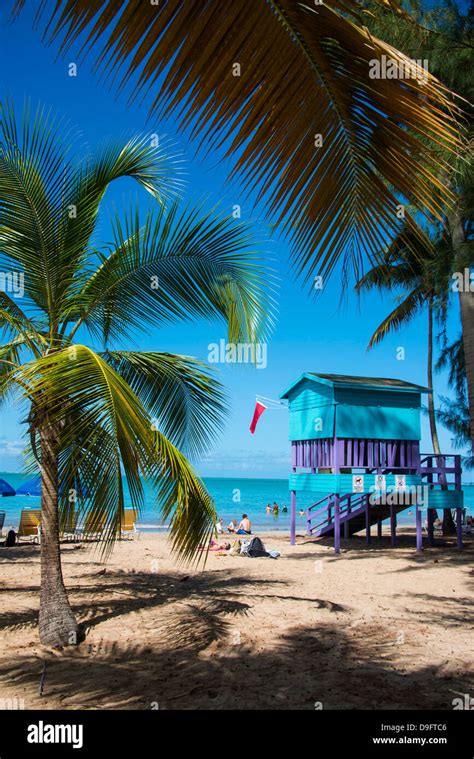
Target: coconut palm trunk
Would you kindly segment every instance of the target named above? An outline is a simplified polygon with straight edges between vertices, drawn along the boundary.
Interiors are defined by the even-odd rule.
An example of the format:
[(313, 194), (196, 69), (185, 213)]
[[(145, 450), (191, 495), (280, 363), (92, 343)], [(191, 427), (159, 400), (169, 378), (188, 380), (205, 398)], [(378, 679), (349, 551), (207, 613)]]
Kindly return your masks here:
[[(433, 297), (430, 295), (428, 306), (428, 364), (427, 371), (428, 387), (433, 388)], [(428, 396), (428, 408), (431, 436), (434, 453), (439, 456), (441, 453), (437, 429), (435, 407), (433, 395), (431, 392)], [(453, 534), (457, 531), (450, 509), (443, 509), (443, 518), (442, 531), (444, 535)], [(439, 481), (442, 489), (447, 490), (446, 478), (440, 476)], [(437, 518), (437, 513), (434, 509), (434, 518)]]
[(459, 295), (460, 310), (462, 327), (463, 343), (465, 361), (470, 420), (470, 434), (471, 442), (474, 449), (474, 292), (467, 291), (461, 291)]
[[(430, 295), (428, 306), (428, 340), (427, 363), (427, 383), (429, 388), (433, 389), (433, 297)], [(431, 436), (434, 453), (438, 455), (441, 453), (437, 429), (433, 393), (428, 393), (428, 410)]]
[[(459, 291), (459, 301), (466, 374), (470, 421), (470, 438), (474, 448), (474, 293), (469, 288), (461, 287)], [(456, 208), (448, 218), (457, 270), (461, 272), (470, 265), (466, 255), (466, 238), (462, 218), (459, 212)]]
[(77, 643), (78, 626), (68, 600), (62, 573), (60, 554), (58, 494), (59, 490), (57, 439), (59, 431), (52, 425), (44, 427), (40, 434), (41, 460), (40, 466), (42, 490), (41, 506), (42, 510), (41, 539), (41, 581), (39, 623), (39, 636), (42, 644), (55, 646)]

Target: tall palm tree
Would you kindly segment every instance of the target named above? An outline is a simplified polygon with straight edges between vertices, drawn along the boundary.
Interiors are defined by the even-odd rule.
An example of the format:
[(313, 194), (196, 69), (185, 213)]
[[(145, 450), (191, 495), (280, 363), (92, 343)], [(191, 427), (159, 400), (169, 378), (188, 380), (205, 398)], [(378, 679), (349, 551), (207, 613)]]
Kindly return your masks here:
[[(414, 255), (411, 247), (406, 247), (399, 237), (386, 250), (383, 261), (368, 271), (356, 284), (357, 293), (374, 289), (395, 291), (402, 288), (402, 293), (397, 296), (397, 305), (383, 320), (373, 333), (368, 345), (369, 350), (383, 340), (390, 331), (399, 331), (417, 315), (426, 308), (428, 320), (427, 343), (427, 386), (433, 389), (433, 345), (434, 341), (433, 326), (435, 313), (442, 311), (445, 306), (445, 297), (451, 268), (452, 252), (446, 239), (442, 237), (437, 240), (432, 247), (428, 247)], [(428, 412), (433, 449), (436, 454), (441, 454), (436, 422), (436, 415), (433, 395), (428, 393)]]
[[(403, 73), (411, 63), (405, 55), (368, 32), (363, 0), (326, 0), (322, 3), (306, 3), (295, 0), (209, 0), (164, 0), (158, 3), (145, 3), (140, 0), (43, 0), (39, 4), (26, 0), (11, 0), (15, 16), (27, 5), (35, 11), (49, 41), (60, 38), (63, 52), (78, 42), (80, 54), (96, 48), (98, 68), (122, 77), (121, 86), (133, 81), (135, 96), (149, 94), (153, 113), (177, 112), (182, 129), (190, 128), (210, 152), (221, 145), (243, 178), (245, 189), (258, 191), (258, 199), (265, 198), (269, 215), (292, 238), (295, 267), (310, 280), (316, 272), (329, 274), (344, 256), (357, 267), (363, 251), (374, 260), (387, 233), (394, 235), (399, 231), (400, 198), (427, 213), (440, 214), (439, 198), (433, 199), (433, 186), (444, 202), (454, 197), (439, 176), (447, 164), (439, 148), (457, 148), (456, 110), (450, 94), (431, 74), (416, 67), (416, 76), (378, 77), (374, 65), (391, 58)], [(397, 0), (375, 0), (397, 17), (407, 16)], [(411, 232), (409, 240), (423, 236), (407, 209), (405, 223)]]
[[(450, 238), (453, 254), (453, 271), (463, 274), (465, 270), (474, 266), (474, 256), (472, 226), (474, 215), (474, 195), (473, 126), (474, 80), (472, 73), (474, 62), (474, 6), (472, 0), (466, 5), (453, 0), (442, 0), (435, 6), (422, 3), (418, 0), (410, 0), (410, 12), (415, 23), (410, 23), (400, 15), (396, 18), (390, 13), (384, 11), (376, 0), (367, 0), (366, 22), (370, 30), (411, 57), (428, 60), (430, 70), (447, 86), (463, 97), (463, 117), (466, 124), (466, 138), (459, 152), (447, 157), (449, 168), (440, 172), (440, 179), (455, 193), (455, 202), (444, 209), (441, 221), (446, 235)], [(462, 329), (462, 347), (465, 357), (467, 403), (469, 409), (470, 441), (471, 449), (474, 444), (474, 288), (462, 287), (458, 291), (458, 296)], [(437, 187), (433, 185), (432, 189), (433, 197), (437, 195)]]
[[(21, 126), (17, 124), (11, 104), (0, 104), (0, 265), (7, 282), (21, 279), (24, 291), (19, 299), (6, 288), (0, 294), (0, 324), (6, 340), (0, 350), (0, 397), (16, 396), (27, 410), (28, 435), (42, 480), (40, 639), (44, 644), (59, 645), (77, 642), (78, 628), (63, 582), (59, 540), (60, 519), (67, 519), (74, 508), (89, 513), (91, 530), (105, 520), (105, 546), (110, 547), (120, 532), (124, 510), (124, 475), (136, 509), (144, 503), (143, 476), (152, 484), (164, 519), (170, 522), (172, 546), (186, 558), (193, 556), (199, 543), (207, 539), (216, 521), (213, 502), (186, 457), (207, 449), (222, 422), (224, 391), (201, 362), (188, 357), (152, 351), (119, 350), (116, 345), (152, 327), (199, 318), (225, 320), (231, 342), (264, 340), (270, 320), (266, 318), (268, 275), (261, 266), (248, 227), (203, 208), (179, 210), (175, 200), (167, 211), (164, 202), (171, 176), (165, 155), (143, 137), (110, 146), (78, 162), (67, 154), (71, 139), (60, 140), (64, 130), (40, 109), (33, 115), (26, 108)], [(156, 208), (141, 219), (137, 208), (113, 219), (113, 243), (101, 250), (96, 241), (100, 206), (109, 185), (122, 177), (131, 177), (156, 200)]]
[[(433, 324), (436, 313), (442, 319), (445, 313), (449, 277), (453, 261), (453, 250), (448, 236), (445, 234), (438, 237), (432, 245), (414, 255), (412, 248), (404, 245), (402, 238), (397, 238), (387, 249), (384, 262), (374, 267), (361, 278), (355, 286), (358, 292), (375, 288), (394, 290), (402, 288), (402, 294), (398, 296), (398, 305), (381, 323), (374, 332), (369, 342), (369, 349), (377, 344), (391, 331), (397, 331), (410, 322), (415, 316), (426, 308), (428, 319), (427, 344), (427, 383), (429, 388), (433, 389)], [(428, 393), (428, 413), (434, 454), (440, 455), (441, 451), (439, 443), (436, 420), (441, 417), (435, 408), (433, 393)], [(456, 527), (450, 510), (446, 509), (443, 512), (443, 534), (455, 534)], [(441, 488), (446, 489), (446, 481), (440, 480)]]
[(467, 449), (467, 455), (463, 456), (463, 465), (465, 469), (474, 467), (474, 455), (470, 438), (469, 423), (470, 419), (467, 395), (467, 384), (465, 366), (465, 355), (463, 347), (462, 335), (450, 344), (445, 343), (442, 349), (435, 368), (438, 370), (449, 369), (448, 384), (455, 392), (455, 400), (441, 396), (442, 406), (437, 412), (437, 419), (448, 429), (453, 433), (452, 443), (454, 448), (461, 449)]

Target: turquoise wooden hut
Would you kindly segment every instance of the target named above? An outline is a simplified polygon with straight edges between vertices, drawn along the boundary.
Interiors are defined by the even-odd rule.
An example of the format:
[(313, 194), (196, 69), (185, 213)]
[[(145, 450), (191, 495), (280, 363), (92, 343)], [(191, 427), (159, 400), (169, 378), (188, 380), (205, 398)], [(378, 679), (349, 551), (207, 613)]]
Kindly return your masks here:
[(423, 395), (432, 392), (429, 388), (395, 379), (312, 373), (301, 374), (279, 397), (288, 400), (292, 471), (289, 480), (291, 495), (291, 543), (295, 544), (297, 493), (302, 492), (314, 494), (314, 503), (307, 509), (307, 534), (315, 537), (333, 535), (336, 553), (340, 551), (341, 530), (346, 538), (365, 529), (367, 543), (371, 542), (371, 527), (377, 524), (377, 533), (381, 537), (383, 520), (390, 520), (392, 545), (396, 545), (396, 515), (407, 508), (416, 508), (417, 548), (422, 549), (422, 511), (426, 511), (429, 542), (434, 543), (434, 521), (437, 509), (456, 509), (458, 547), (462, 547), (463, 493), (461, 487), (461, 460), (459, 455), (447, 454), (420, 453), (420, 416)]

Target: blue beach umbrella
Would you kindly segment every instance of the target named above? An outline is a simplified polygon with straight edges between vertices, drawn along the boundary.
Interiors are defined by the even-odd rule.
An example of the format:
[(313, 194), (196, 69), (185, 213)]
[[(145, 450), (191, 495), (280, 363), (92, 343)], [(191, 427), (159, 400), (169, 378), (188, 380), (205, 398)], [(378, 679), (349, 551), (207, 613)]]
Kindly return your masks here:
[(21, 485), (16, 491), (17, 495), (27, 495), (39, 497), (41, 496), (41, 481), (39, 475), (29, 480)]
[[(40, 475), (29, 480), (19, 487), (16, 491), (17, 495), (27, 495), (32, 496), (41, 497), (42, 491), (41, 484), (41, 480)], [(84, 497), (88, 498), (88, 493), (87, 489), (84, 489), (83, 492)], [(60, 490), (60, 494), (62, 494), (62, 487)]]
[(3, 479), (0, 479), (0, 494), (2, 497), (13, 496), (15, 495), (15, 491), (13, 487), (7, 482)]

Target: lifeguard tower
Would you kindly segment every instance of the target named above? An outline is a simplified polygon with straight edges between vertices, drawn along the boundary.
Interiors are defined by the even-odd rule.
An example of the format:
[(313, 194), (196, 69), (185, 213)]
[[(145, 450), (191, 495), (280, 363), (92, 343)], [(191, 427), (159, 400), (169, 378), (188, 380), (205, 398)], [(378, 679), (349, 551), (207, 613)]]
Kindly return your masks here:
[(422, 513), (427, 517), (427, 537), (430, 544), (434, 544), (434, 528), (435, 510), (452, 509), (456, 510), (457, 546), (462, 549), (463, 493), (461, 487), (461, 459), (459, 455), (447, 454), (420, 453), (420, 418), (422, 394), (433, 392), (428, 388), (395, 379), (309, 373), (301, 374), (279, 397), (288, 400), (292, 472), (289, 478), (291, 497), (291, 543), (295, 544), (297, 493), (305, 492), (314, 496), (314, 502), (307, 510), (307, 536), (333, 536), (336, 554), (340, 552), (341, 530), (345, 539), (365, 529), (366, 543), (371, 543), (371, 527), (377, 524), (377, 535), (381, 538), (383, 521), (390, 520), (392, 546), (396, 545), (397, 514), (408, 508), (416, 509), (416, 548), (423, 550)]

